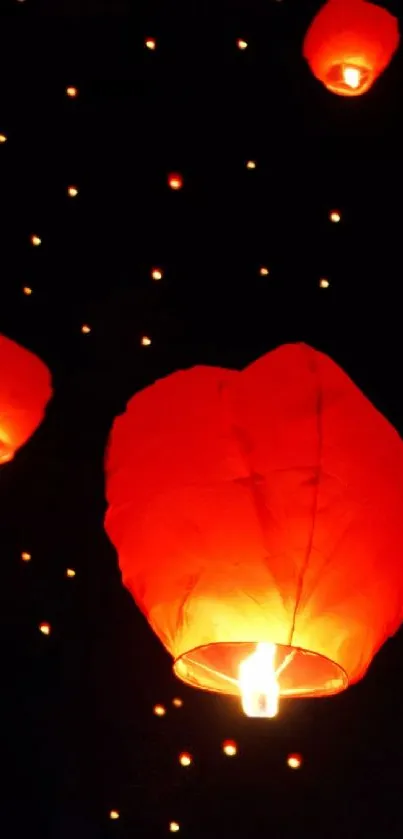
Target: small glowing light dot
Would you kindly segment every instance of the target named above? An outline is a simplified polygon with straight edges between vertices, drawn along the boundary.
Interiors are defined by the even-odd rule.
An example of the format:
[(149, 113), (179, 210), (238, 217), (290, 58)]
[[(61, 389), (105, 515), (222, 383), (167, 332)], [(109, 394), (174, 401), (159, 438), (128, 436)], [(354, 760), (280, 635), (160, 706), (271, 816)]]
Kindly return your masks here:
[(6, 135), (2, 134), (0, 134), (0, 143), (4, 143), (8, 140), (7, 139)]
[(266, 267), (261, 267), (259, 271), (260, 276), (268, 276), (269, 274), (269, 269)]
[(334, 223), (339, 223), (341, 219), (341, 215), (339, 211), (331, 211), (330, 216), (329, 214), (330, 221), (332, 221)]
[(27, 562), (31, 560), (31, 554), (27, 552), (22, 552), (21, 555), (21, 560), (25, 562)]
[(151, 340), (149, 337), (145, 336), (144, 335), (141, 339), (141, 345), (143, 346), (147, 346), (151, 345)]
[(51, 627), (49, 623), (45, 622), (41, 622), (43, 623), (40, 623), (39, 628), (40, 632), (45, 635), (50, 635), (51, 631)]
[(147, 38), (145, 42), (145, 46), (150, 50), (155, 50), (156, 48), (156, 40), (153, 38)]
[(30, 296), (32, 293), (32, 288), (25, 286), (24, 286), (22, 290), (23, 292), (26, 296)]
[(162, 279), (163, 276), (163, 272), (159, 269), (153, 269), (151, 273), (152, 279), (157, 281)]
[(157, 716), (163, 716), (166, 714), (166, 710), (163, 705), (158, 704), (156, 705), (155, 705), (153, 709), (153, 713)]
[(179, 761), (182, 766), (187, 766), (191, 765), (192, 761), (192, 758), (190, 754), (186, 752), (179, 754)]
[(42, 241), (40, 237), (34, 234), (32, 234), (30, 238), (31, 244), (35, 246), (39, 246), (41, 244), (41, 240)]
[(302, 763), (302, 756), (299, 754), (290, 754), (287, 759), (287, 764), (290, 768), (295, 769), (297, 769), (301, 767)]
[(174, 698), (172, 701), (173, 706), (178, 708), (183, 706), (183, 700), (179, 698)]
[(67, 188), (67, 192), (69, 196), (70, 197), (76, 197), (78, 194), (78, 188), (75, 186), (70, 186)]
[(223, 748), (223, 752), (228, 756), (235, 756), (237, 753), (237, 745), (235, 741), (231, 740), (225, 740), (222, 747)]
[(91, 328), (89, 325), (85, 324), (81, 326), (81, 332), (84, 334), (88, 334), (91, 332)]
[(183, 179), (181, 175), (177, 173), (171, 173), (168, 177), (168, 184), (172, 190), (176, 191), (181, 189), (183, 185)]
[(69, 578), (74, 578), (76, 575), (75, 569), (69, 568), (66, 571), (66, 577)]
[(116, 810), (111, 810), (109, 813), (109, 817), (111, 820), (115, 820), (119, 819), (120, 815), (118, 811)]
[(237, 45), (240, 50), (244, 50), (248, 47), (248, 43), (244, 40), (242, 39), (238, 39), (237, 41)]
[(74, 98), (78, 96), (78, 90), (76, 87), (72, 86), (68, 86), (66, 89), (66, 95), (71, 98)]
[(320, 288), (326, 289), (329, 288), (330, 284), (329, 280), (325, 278), (321, 278), (319, 284)]
[(178, 823), (174, 821), (172, 821), (171, 823), (170, 821), (169, 828), (170, 832), (178, 832), (180, 829), (180, 827)]
[(252, 170), (256, 169), (256, 162), (252, 160), (248, 160), (246, 164), (246, 168)]

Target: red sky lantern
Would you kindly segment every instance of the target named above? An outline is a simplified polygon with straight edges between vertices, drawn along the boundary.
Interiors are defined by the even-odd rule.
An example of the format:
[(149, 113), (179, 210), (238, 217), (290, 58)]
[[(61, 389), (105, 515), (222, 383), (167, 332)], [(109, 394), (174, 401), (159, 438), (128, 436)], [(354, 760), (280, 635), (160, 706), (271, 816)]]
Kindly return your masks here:
[(388, 65), (399, 44), (399, 31), (397, 19), (380, 6), (365, 0), (328, 0), (314, 19), (307, 33), (304, 44), (304, 55), (314, 75), (333, 93), (344, 96), (357, 96), (366, 92)]
[(222, 745), (222, 748), (225, 755), (230, 756), (234, 756), (236, 755), (238, 750), (236, 742), (233, 740), (225, 740)]
[(181, 174), (179, 173), (170, 173), (168, 177), (168, 184), (172, 190), (176, 191), (180, 190), (183, 186), (183, 178)]
[(302, 757), (299, 753), (293, 753), (287, 756), (287, 764), (290, 768), (295, 769), (301, 768), (303, 762)]
[(0, 335), (0, 464), (12, 460), (17, 449), (26, 442), (33, 433), (43, 418), (46, 405), (52, 394), (50, 373), (44, 363), (33, 354), (6, 337)]
[(108, 504), (105, 528), (118, 551), (123, 580), (160, 640), (174, 658), (174, 672), (187, 684), (207, 690), (240, 696), (246, 715), (268, 717), (277, 714), (280, 697), (316, 697), (336, 694), (363, 677), (376, 651), (399, 627), (403, 618), (403, 445), (396, 431), (333, 361), (303, 344), (282, 346), (239, 372), (202, 366), (172, 374), (131, 398), (125, 413), (114, 421), (106, 462)]

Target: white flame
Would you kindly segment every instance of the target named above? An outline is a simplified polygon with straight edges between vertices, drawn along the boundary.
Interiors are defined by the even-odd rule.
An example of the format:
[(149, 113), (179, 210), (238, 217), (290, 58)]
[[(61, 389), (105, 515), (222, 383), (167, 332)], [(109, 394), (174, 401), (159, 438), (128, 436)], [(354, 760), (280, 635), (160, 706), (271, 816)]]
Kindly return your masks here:
[(275, 666), (276, 645), (269, 643), (258, 643), (254, 652), (239, 665), (239, 687), (241, 692), (243, 712), (250, 717), (259, 717), (272, 718), (277, 715), (279, 708), (280, 689)]
[(360, 85), (361, 79), (361, 73), (359, 69), (351, 66), (345, 66), (343, 69), (343, 77), (345, 82), (349, 87), (353, 89), (357, 89)]

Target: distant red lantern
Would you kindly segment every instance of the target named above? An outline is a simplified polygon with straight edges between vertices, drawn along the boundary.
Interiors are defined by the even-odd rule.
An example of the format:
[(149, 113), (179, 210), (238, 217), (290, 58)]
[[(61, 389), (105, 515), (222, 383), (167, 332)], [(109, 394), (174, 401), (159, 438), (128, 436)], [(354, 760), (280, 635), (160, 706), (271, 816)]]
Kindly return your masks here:
[(289, 768), (296, 769), (301, 768), (303, 761), (302, 757), (300, 754), (296, 753), (291, 753), (293, 754), (288, 755), (287, 762), (287, 766), (288, 764)]
[(168, 183), (171, 189), (175, 191), (180, 190), (183, 186), (183, 178), (181, 174), (177, 173), (171, 173), (168, 177)]
[(366, 0), (328, 0), (313, 21), (307, 33), (304, 44), (304, 55), (314, 75), (333, 93), (344, 96), (357, 96), (366, 92), (388, 65), (399, 44), (399, 31), (397, 19), (387, 11), (379, 6)]
[(12, 460), (17, 449), (25, 443), (39, 425), (43, 418), (46, 405), (52, 394), (50, 373), (44, 363), (32, 353), (6, 337), (0, 335), (0, 464)]
[(225, 740), (222, 745), (223, 752), (228, 756), (234, 756), (236, 755), (238, 750), (236, 742), (233, 740)]
[(336, 694), (363, 677), (375, 653), (400, 626), (403, 615), (403, 443), (396, 432), (338, 366), (327, 357), (305, 345), (283, 345), (240, 372), (202, 366), (173, 374), (134, 396), (112, 428), (106, 467), (108, 503), (105, 528), (117, 549), (124, 582), (154, 630), (174, 658), (174, 673), (190, 686), (241, 696), (245, 713), (250, 716), (275, 716), (280, 697), (315, 697)]

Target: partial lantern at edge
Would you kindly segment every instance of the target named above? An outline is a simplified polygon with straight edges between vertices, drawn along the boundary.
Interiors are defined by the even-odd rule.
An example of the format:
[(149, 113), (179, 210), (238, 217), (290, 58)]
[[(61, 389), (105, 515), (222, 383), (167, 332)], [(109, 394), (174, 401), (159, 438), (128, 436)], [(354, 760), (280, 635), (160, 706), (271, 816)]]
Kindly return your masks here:
[(375, 81), (387, 67), (398, 47), (400, 38), (397, 19), (385, 9), (367, 0), (328, 0), (314, 19), (305, 37), (303, 53), (314, 75), (333, 93), (343, 96), (358, 96), (368, 91)]
[(201, 366), (168, 376), (134, 396), (112, 427), (106, 463), (107, 512), (105, 526), (118, 554), (123, 581), (166, 649), (173, 657), (175, 674), (190, 686), (240, 697), (244, 712), (251, 717), (276, 716), (281, 698), (315, 697), (335, 695), (363, 677), (375, 653), (400, 626), (403, 615), (403, 443), (395, 430), (332, 360), (304, 344), (294, 344), (270, 352), (240, 372)]
[(46, 406), (52, 394), (51, 379), (49, 370), (41, 360), (29, 351), (4, 336), (0, 335), (0, 464), (10, 461), (14, 457), (15, 453), (29, 438), (39, 425), (43, 418)]

